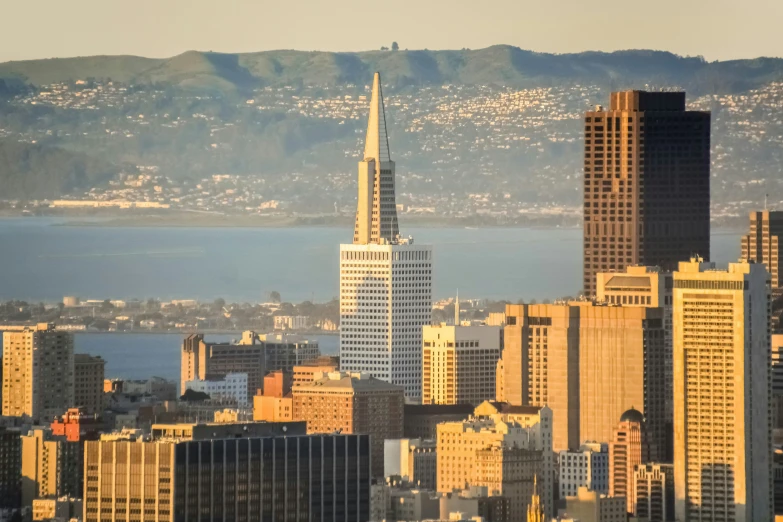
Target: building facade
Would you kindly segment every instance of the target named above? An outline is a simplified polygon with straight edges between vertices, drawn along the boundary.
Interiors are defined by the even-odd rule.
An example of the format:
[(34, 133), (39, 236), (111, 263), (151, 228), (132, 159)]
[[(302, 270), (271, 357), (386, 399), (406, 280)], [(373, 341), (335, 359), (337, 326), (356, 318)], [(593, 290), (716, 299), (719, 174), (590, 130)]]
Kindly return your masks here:
[(559, 487), (559, 497), (563, 498), (576, 496), (580, 487), (585, 487), (592, 491), (606, 494), (609, 489), (609, 459), (608, 448), (605, 443), (585, 442), (577, 451), (561, 451), (559, 455), (560, 482)]
[(626, 497), (628, 504), (627, 510), (630, 514), (635, 511), (633, 491), (635, 487), (633, 482), (635, 468), (650, 459), (647, 451), (644, 417), (639, 411), (633, 409), (624, 413), (614, 431), (609, 447), (609, 495), (613, 497)]
[(783, 428), (783, 334), (776, 334), (771, 336), (771, 365), (772, 393), (771, 397), (773, 412), (773, 429)]
[(676, 517), (684, 522), (695, 520), (722, 520), (742, 522), (772, 521), (773, 509), (771, 446), (769, 294), (769, 275), (762, 264), (730, 263), (727, 270), (717, 270), (714, 265), (697, 259), (681, 263), (674, 275), (674, 472)]
[(74, 405), (78, 407), (82, 407), (87, 414), (100, 414), (103, 410), (103, 394), (105, 361), (99, 356), (94, 357), (86, 354), (74, 354)]
[(22, 457), (21, 432), (17, 429), (13, 429), (4, 427), (0, 427), (0, 509), (17, 509), (21, 507), (21, 477)]
[(183, 342), (181, 357), (181, 376), (180, 389), (182, 394), (187, 388), (186, 383), (190, 381), (203, 380), (214, 376), (221, 377), (231, 373), (247, 373), (247, 382), (246, 403), (263, 385), (263, 378), (266, 373), (265, 360), (265, 349), (263, 344), (241, 344), (205, 342), (203, 334), (191, 334)]
[(581, 487), (575, 496), (565, 498), (566, 504), (566, 515), (567, 519), (581, 522), (628, 522), (628, 517), (626, 510), (626, 501), (624, 497), (613, 497), (593, 491), (591, 491), (584, 487)]
[(440, 326), (423, 326), (422, 404), (453, 404), (464, 403), (478, 405), (487, 400), (494, 400), (496, 396), (496, 369), (502, 346), (502, 328), (494, 326)]
[(585, 114), (584, 199), (584, 289), (587, 296), (596, 295), (596, 274), (600, 272), (623, 271), (630, 265), (658, 266), (667, 271), (675, 270), (679, 261), (686, 260), (695, 252), (707, 256), (710, 250), (710, 118), (709, 112), (686, 111), (684, 92), (659, 92), (625, 91), (612, 93), (609, 110), (599, 106)]
[(21, 438), (21, 447), (22, 503), (23, 507), (31, 507), (34, 499), (41, 497), (54, 497), (69, 496), (81, 499), (83, 487), (83, 447), (81, 442), (68, 442), (65, 437), (54, 436), (49, 428), (35, 428)]
[(578, 448), (583, 440), (609, 441), (618, 418), (628, 409), (641, 407), (647, 421), (652, 454), (666, 444), (664, 332), (662, 309), (609, 305), (599, 305), (583, 301), (576, 301), (564, 304), (528, 305), (507, 305), (504, 333), (503, 369), (504, 393), (507, 402), (520, 405), (547, 406), (552, 409), (555, 420), (554, 449), (558, 451)]
[(406, 396), (415, 401), (421, 401), (421, 327), (431, 322), (432, 293), (432, 250), (430, 246), (414, 244), (412, 238), (400, 238), (394, 193), (395, 165), (390, 158), (380, 77), (376, 72), (373, 82), (369, 119), (363, 160), (359, 162), (358, 201), (353, 243), (340, 246), (340, 357), (341, 369), (354, 372), (367, 372), (378, 378), (404, 387)]
[(196, 519), (225, 520), (244, 522), (275, 520), (349, 521), (362, 522), (370, 518), (370, 458), (368, 435), (331, 434), (327, 435), (302, 435), (296, 429), (282, 430), (290, 425), (272, 424), (274, 434), (264, 435), (250, 429), (250, 434), (212, 437), (213, 427), (207, 425), (206, 434), (191, 437), (160, 437), (148, 442), (129, 440), (105, 440), (88, 442), (85, 451), (86, 486), (83, 521), (89, 522), (135, 518), (143, 508), (145, 517), (162, 522), (184, 522)]
[(669, 522), (675, 520), (674, 499), (674, 473), (672, 464), (664, 464), (650, 463), (637, 466), (634, 472), (634, 478), (631, 503), (634, 507), (633, 513), (639, 522)]
[(770, 275), (772, 293), (781, 289), (781, 285), (779, 265), (781, 259), (783, 243), (780, 239), (783, 235), (783, 211), (764, 211), (750, 212), (750, 220), (749, 233), (741, 238), (741, 258), (749, 262), (763, 263)]
[(474, 406), (467, 404), (443, 405), (431, 405), (405, 404), (404, 409), (404, 437), (408, 438), (426, 440), (435, 440), (437, 437), (437, 425), (443, 422), (458, 422), (466, 420), (474, 413)]
[(292, 390), (294, 412), (293, 416), (295, 420), (307, 422), (308, 433), (359, 433), (371, 435), (372, 463), (373, 477), (382, 477), (384, 464), (384, 439), (401, 439), (403, 434), (404, 396), (403, 388), (362, 373), (332, 372), (325, 377), (310, 384), (297, 387)]
[(437, 481), (437, 446), (435, 440), (405, 439), (385, 439), (384, 444), (384, 478), (398, 477), (404, 482), (409, 483), (415, 487), (427, 490), (435, 490)]
[(73, 335), (55, 330), (53, 325), (41, 323), (33, 327), (27, 327), (19, 331), (7, 331), (3, 333), (3, 366), (2, 415), (7, 416), (24, 416), (34, 421), (47, 423), (74, 405), (74, 368)]
[(266, 371), (282, 370), (292, 374), (294, 366), (300, 365), (318, 358), (320, 354), (318, 342), (314, 340), (310, 340), (295, 334), (288, 334), (275, 333), (258, 335), (258, 340), (265, 346)]
[(326, 374), (339, 370), (339, 358), (332, 356), (321, 356), (316, 359), (311, 360), (294, 367), (292, 377), (293, 381), (292, 385), (295, 387), (304, 384), (309, 384), (318, 378), (322, 378)]
[(248, 390), (248, 373), (228, 373), (228, 374), (213, 377), (209, 376), (205, 379), (200, 379), (187, 381), (185, 385), (185, 390), (189, 389), (198, 392), (205, 393), (209, 396), (211, 400), (231, 402), (241, 406), (246, 406), (248, 402), (247, 390)]

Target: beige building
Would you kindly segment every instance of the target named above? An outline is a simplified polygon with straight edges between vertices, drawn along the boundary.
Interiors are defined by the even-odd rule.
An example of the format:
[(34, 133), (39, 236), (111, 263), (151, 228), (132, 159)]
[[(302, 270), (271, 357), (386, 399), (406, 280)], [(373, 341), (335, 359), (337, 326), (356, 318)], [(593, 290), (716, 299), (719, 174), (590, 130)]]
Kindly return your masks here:
[(693, 260), (681, 263), (674, 275), (674, 469), (676, 517), (683, 522), (695, 520), (721, 520), (741, 522), (763, 522), (773, 520), (773, 505), (771, 446), (769, 294), (769, 275), (762, 264), (730, 263), (727, 270), (716, 270), (714, 264)]
[(643, 431), (645, 425), (643, 416), (639, 411), (632, 409), (623, 414), (618, 425), (613, 431), (613, 435), (609, 447), (609, 495), (613, 497), (626, 497), (628, 504), (627, 511), (632, 514), (635, 510), (634, 499), (634, 472), (636, 467), (649, 460), (646, 449), (646, 438)]
[(589, 491), (586, 487), (580, 487), (576, 496), (566, 498), (566, 509), (563, 518), (567, 518), (582, 522), (627, 522), (628, 518), (626, 511), (626, 499), (623, 497), (613, 497), (593, 491)]
[[(663, 309), (664, 332), (665, 368), (664, 376), (666, 387), (665, 417), (667, 425), (671, 425), (673, 413), (672, 352), (672, 338), (673, 334), (672, 313), (672, 272), (663, 272), (658, 267), (638, 266), (628, 266), (624, 272), (601, 272), (596, 275), (597, 290), (596, 301), (625, 306), (638, 306)], [(671, 444), (669, 439), (660, 458), (671, 462)], [(667, 428), (667, 432), (671, 432), (671, 428)]]
[(778, 429), (783, 428), (783, 334), (771, 335), (771, 365), (772, 393), (771, 397), (773, 412), (773, 429)]
[(241, 344), (205, 342), (203, 334), (191, 334), (183, 342), (181, 357), (181, 377), (180, 390), (183, 394), (188, 381), (205, 381), (214, 377), (220, 377), (233, 373), (247, 373), (247, 399), (255, 395), (256, 391), (262, 388), (265, 372), (265, 353), (263, 344)]
[(652, 447), (657, 451), (665, 445), (666, 435), (665, 408), (665, 378), (663, 309), (595, 304), (580, 301), (566, 304), (530, 305), (507, 305), (503, 358), (503, 383), (505, 399), (512, 404), (548, 406), (552, 409), (554, 418), (554, 449), (558, 451), (578, 448), (583, 440), (607, 441), (611, 439), (613, 427), (624, 412), (632, 408), (642, 409), (646, 419)]
[(105, 362), (101, 357), (84, 354), (74, 354), (74, 404), (79, 407), (82, 407), (87, 414), (100, 414), (103, 410), (103, 399), (104, 377)]
[(34, 500), (32, 504), (32, 519), (34, 522), (39, 521), (60, 521), (64, 522), (76, 518), (80, 519), (82, 514), (82, 504), (81, 500), (67, 497), (60, 497), (62, 498), (39, 499)]
[(291, 384), (290, 375), (280, 370), (268, 373), (264, 378), (264, 385), (263, 392), (255, 395), (253, 398), (253, 421), (279, 422), (287, 422), (293, 420), (293, 397), (291, 393)]
[(303, 384), (311, 384), (316, 378), (320, 378), (329, 373), (339, 370), (339, 361), (338, 357), (322, 356), (293, 367), (293, 388)]
[(27, 327), (19, 331), (7, 331), (3, 333), (3, 365), (2, 416), (25, 416), (36, 422), (47, 423), (74, 405), (74, 368), (73, 335), (55, 330), (53, 325), (42, 323), (35, 326)]
[(634, 473), (634, 485), (631, 504), (635, 507), (633, 513), (639, 522), (667, 522), (675, 520), (674, 505), (674, 487), (673, 466), (669, 464), (650, 463), (637, 466)]
[(490, 496), (503, 496), (509, 499), (509, 520), (523, 520), (533, 492), (535, 480), (539, 477), (541, 496), (547, 516), (551, 516), (554, 499), (553, 488), (554, 478), (553, 457), (551, 449), (552, 412), (547, 408), (540, 408), (534, 413), (531, 408), (519, 409), (496, 403), (485, 402), (476, 409), (474, 417), (462, 422), (450, 422), (439, 424), (437, 430), (437, 487), (439, 492), (446, 493), (475, 486), (487, 487)]
[(372, 474), (375, 478), (383, 476), (384, 439), (402, 439), (405, 396), (403, 388), (362, 373), (332, 372), (325, 377), (310, 384), (298, 386), (292, 390), (294, 420), (307, 422), (307, 433), (324, 433), (367, 434), (371, 436)]
[(384, 477), (399, 477), (403, 482), (407, 482), (415, 487), (427, 490), (435, 490), (437, 481), (437, 446), (435, 440), (407, 439), (385, 439), (384, 444)]
[(749, 233), (741, 238), (741, 258), (749, 262), (763, 263), (770, 275), (772, 292), (781, 289), (780, 270), (779, 264), (781, 259), (783, 243), (780, 238), (783, 234), (783, 211), (766, 211), (755, 211), (750, 213), (750, 220)]
[(495, 376), (501, 349), (501, 328), (496, 326), (439, 326), (423, 326), (422, 404), (452, 404), (465, 403), (477, 405), (487, 400), (494, 400), (496, 396), (496, 387)]
[(22, 507), (31, 507), (35, 498), (70, 496), (81, 498), (83, 474), (83, 461), (82, 446), (80, 442), (68, 442), (64, 436), (53, 436), (49, 428), (35, 428), (21, 438), (22, 460)]

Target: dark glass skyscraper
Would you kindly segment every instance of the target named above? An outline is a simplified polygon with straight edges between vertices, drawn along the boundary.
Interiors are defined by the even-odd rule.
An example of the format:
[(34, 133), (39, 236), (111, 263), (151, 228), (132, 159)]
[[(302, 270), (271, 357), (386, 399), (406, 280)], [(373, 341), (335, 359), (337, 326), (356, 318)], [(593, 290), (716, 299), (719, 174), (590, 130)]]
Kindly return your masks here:
[(667, 271), (676, 270), (678, 261), (686, 261), (695, 253), (708, 261), (710, 249), (710, 112), (685, 111), (685, 92), (668, 92), (623, 91), (612, 93), (610, 108), (606, 110), (599, 106), (585, 114), (584, 203), (584, 244), (583, 285), (586, 295), (595, 296), (597, 272), (625, 271), (628, 265), (658, 266)]

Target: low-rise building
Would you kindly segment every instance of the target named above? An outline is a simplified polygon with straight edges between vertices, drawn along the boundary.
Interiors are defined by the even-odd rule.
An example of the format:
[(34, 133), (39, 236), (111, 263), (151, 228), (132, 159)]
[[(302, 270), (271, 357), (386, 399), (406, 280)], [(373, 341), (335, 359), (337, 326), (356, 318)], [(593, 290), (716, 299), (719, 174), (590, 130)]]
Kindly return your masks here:
[(607, 444), (591, 442), (585, 442), (577, 451), (560, 451), (559, 458), (560, 498), (577, 496), (579, 488), (584, 487), (591, 491), (595, 491), (599, 493), (609, 493), (609, 457)]
[(223, 376), (209, 376), (205, 379), (192, 380), (186, 382), (186, 390), (189, 389), (198, 392), (206, 393), (213, 400), (234, 402), (240, 406), (244, 406), (248, 404), (247, 387), (248, 374), (244, 373), (230, 373)]
[(569, 518), (581, 522), (627, 522), (628, 518), (626, 510), (626, 501), (625, 497), (613, 497), (593, 491), (588, 490), (586, 487), (580, 487), (575, 496), (570, 496), (565, 498), (566, 504), (566, 508), (563, 514), (564, 518)]

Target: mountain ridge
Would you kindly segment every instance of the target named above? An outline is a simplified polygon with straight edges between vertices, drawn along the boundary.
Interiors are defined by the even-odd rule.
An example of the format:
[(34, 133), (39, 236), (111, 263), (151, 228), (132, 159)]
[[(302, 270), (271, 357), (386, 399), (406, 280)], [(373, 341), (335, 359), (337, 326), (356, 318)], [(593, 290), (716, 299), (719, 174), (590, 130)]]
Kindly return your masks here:
[(619, 88), (649, 85), (677, 85), (696, 92), (735, 92), (749, 89), (761, 84), (783, 79), (783, 59), (767, 57), (738, 60), (706, 62), (702, 57), (683, 57), (667, 51), (640, 49), (609, 52), (593, 51), (559, 54), (536, 52), (509, 45), (495, 45), (482, 49), (337, 52), (280, 50), (240, 53), (217, 53), (191, 50), (169, 58), (151, 58), (129, 55), (108, 55), (5, 62), (0, 64), (0, 79), (25, 83), (37, 86), (90, 78), (105, 80), (110, 78), (124, 83), (164, 83), (188, 89), (222, 92), (240, 92), (267, 86), (308, 85), (365, 84), (373, 71), (381, 70), (385, 82), (391, 89), (408, 85), (489, 84), (525, 87), (543, 86), (578, 81)]

